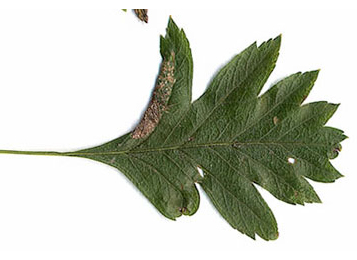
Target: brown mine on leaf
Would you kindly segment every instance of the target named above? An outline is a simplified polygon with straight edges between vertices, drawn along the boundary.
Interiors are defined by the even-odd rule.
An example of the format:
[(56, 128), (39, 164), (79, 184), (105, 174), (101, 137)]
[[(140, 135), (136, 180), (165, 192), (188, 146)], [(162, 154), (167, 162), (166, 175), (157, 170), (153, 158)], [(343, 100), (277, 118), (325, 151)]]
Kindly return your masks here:
[(175, 60), (175, 56), (173, 51), (168, 58), (163, 60), (157, 80), (156, 85), (152, 94), (151, 100), (141, 120), (134, 130), (132, 134), (132, 138), (137, 139), (143, 138), (148, 136), (155, 128), (159, 122), (162, 116), (163, 112), (167, 111), (167, 107), (170, 96), (175, 82), (174, 74)]

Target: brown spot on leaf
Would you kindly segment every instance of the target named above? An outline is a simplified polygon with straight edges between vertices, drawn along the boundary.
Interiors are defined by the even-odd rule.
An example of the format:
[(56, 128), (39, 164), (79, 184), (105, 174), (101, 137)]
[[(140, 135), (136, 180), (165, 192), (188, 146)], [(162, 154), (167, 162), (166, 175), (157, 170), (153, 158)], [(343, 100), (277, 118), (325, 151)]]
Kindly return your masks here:
[(172, 90), (173, 86), (175, 82), (174, 73), (174, 63), (175, 65), (174, 56), (174, 52), (170, 52), (172, 53), (168, 59), (164, 59), (161, 66), (160, 71), (155, 88), (153, 92), (152, 97), (147, 109), (144, 114), (141, 120), (134, 130), (132, 134), (132, 138), (137, 139), (143, 138), (149, 135), (155, 128), (159, 122), (162, 116), (163, 112), (167, 110), (167, 106)]

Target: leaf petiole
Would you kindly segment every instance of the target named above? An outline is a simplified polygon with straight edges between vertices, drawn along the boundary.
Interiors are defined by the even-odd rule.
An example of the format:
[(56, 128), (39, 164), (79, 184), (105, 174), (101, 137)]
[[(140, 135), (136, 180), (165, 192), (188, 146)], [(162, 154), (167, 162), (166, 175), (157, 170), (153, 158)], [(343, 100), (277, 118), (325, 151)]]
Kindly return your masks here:
[(45, 151), (26, 151), (8, 150), (0, 150), (0, 154), (10, 154), (27, 155), (32, 155), (49, 156), (70, 156), (71, 154), (71, 152), (63, 152)]

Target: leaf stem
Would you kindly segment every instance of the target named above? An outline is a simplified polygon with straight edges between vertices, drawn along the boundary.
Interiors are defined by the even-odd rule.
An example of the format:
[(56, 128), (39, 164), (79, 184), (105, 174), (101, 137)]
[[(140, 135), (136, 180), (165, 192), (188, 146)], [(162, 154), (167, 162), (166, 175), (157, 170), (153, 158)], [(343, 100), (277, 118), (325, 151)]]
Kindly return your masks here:
[(65, 156), (69, 154), (65, 152), (43, 151), (26, 151), (8, 150), (0, 150), (0, 154), (11, 154), (28, 155), (32, 155), (49, 156)]

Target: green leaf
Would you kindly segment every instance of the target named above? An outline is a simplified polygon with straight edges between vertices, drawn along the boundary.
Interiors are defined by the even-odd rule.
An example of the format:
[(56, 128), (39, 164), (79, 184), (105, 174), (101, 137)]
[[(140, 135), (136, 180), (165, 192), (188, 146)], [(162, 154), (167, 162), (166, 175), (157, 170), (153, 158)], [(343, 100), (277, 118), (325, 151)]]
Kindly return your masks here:
[[(161, 38), (161, 52), (164, 62), (174, 55), (174, 82), (168, 102), (163, 102), (164, 109), (158, 123), (148, 137), (133, 139), (130, 133), (107, 144), (80, 152), (79, 156), (97, 160), (116, 167), (128, 177), (158, 209), (162, 214), (171, 219), (175, 219), (182, 214), (190, 215), (196, 212), (199, 204), (199, 196), (195, 186), (196, 181), (200, 184), (223, 217), (235, 228), (253, 238), (257, 234), (267, 240), (277, 238), (278, 234), (276, 221), (271, 211), (255, 187), (254, 183), (266, 189), (278, 199), (295, 205), (321, 201), (305, 177), (322, 182), (332, 182), (341, 176), (328, 160), (345, 137), (340, 130), (323, 126), (337, 109), (337, 105), (322, 102), (300, 105), (309, 93), (318, 75), (318, 71), (295, 74), (280, 81), (261, 96), (258, 96), (275, 65), (280, 47), (280, 36), (258, 46), (254, 44), (232, 59), (215, 77), (204, 94), (191, 104), (192, 60), (189, 45), (184, 33), (170, 20), (165, 38)], [(198, 166), (204, 173), (203, 179), (197, 171)]]
[[(195, 101), (191, 102), (191, 94), (193, 67), (191, 52), (185, 33), (176, 26), (170, 17), (166, 36), (160, 39), (162, 63), (150, 103), (140, 122), (134, 130), (119, 138), (99, 146), (79, 151), (63, 153), (49, 152), (21, 152), (29, 154), (45, 154), (84, 157), (110, 165), (121, 171), (147, 198), (163, 215), (170, 219), (175, 219), (183, 214), (192, 215), (198, 210), (200, 197), (195, 184), (201, 185), (213, 204), (232, 227), (254, 239), (256, 235), (266, 240), (276, 239), (278, 235), (277, 223), (272, 212), (254, 185), (259, 185), (277, 198), (291, 204), (300, 204), (321, 201), (306, 178), (321, 182), (333, 182), (342, 176), (331, 164), (329, 160), (336, 157), (341, 149), (340, 142), (346, 138), (341, 130), (324, 126), (336, 110), (338, 105), (325, 102), (302, 104), (312, 88), (319, 71), (294, 74), (278, 82), (263, 94), (259, 94), (276, 64), (280, 47), (281, 37), (269, 40), (258, 47), (256, 42), (236, 56), (218, 72), (203, 95)], [(15, 151), (0, 151), (2, 153), (22, 153)], [(198, 168), (202, 169), (203, 177), (199, 173)]]

